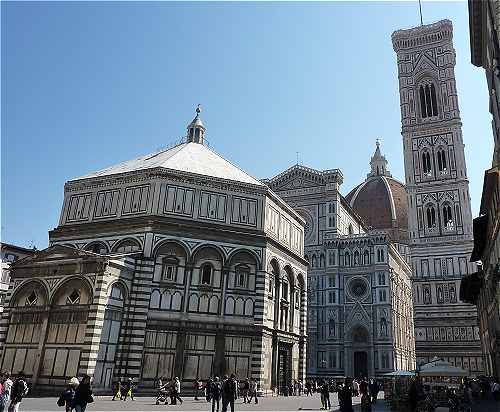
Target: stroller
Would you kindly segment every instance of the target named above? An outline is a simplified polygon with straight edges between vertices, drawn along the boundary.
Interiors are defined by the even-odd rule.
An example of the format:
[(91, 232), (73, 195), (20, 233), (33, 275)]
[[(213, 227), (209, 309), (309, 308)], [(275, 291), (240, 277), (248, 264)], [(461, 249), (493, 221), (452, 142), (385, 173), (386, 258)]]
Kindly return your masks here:
[(169, 398), (171, 394), (171, 390), (169, 389), (169, 385), (167, 382), (167, 384), (160, 386), (159, 386), (157, 395), (156, 400), (156, 405), (160, 405), (158, 404), (163, 403), (168, 406), (168, 398)]

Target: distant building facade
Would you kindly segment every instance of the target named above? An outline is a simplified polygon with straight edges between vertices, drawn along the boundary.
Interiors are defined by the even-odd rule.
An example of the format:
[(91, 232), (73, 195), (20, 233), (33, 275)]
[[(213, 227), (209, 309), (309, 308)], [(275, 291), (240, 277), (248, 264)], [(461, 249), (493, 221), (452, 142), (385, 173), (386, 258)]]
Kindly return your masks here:
[(29, 256), (35, 253), (35, 249), (30, 249), (6, 243), (1, 243), (1, 263), (0, 286), (0, 313), (3, 312), (3, 303), (6, 297), (9, 286), (10, 280), (10, 265), (17, 260), (24, 257)]
[(455, 62), (455, 52), (452, 41), (453, 33), (452, 24), (448, 19), (435, 23), (393, 33), (392, 40), (397, 57), (406, 183), (408, 198), (408, 233), (412, 264), (416, 347), (417, 362), (427, 362), (435, 356), (441, 357), (455, 365), (469, 370), (474, 374), (482, 374), (484, 366), (480, 345), (476, 307), (459, 300), (458, 295), (461, 278), (475, 271), (475, 266), (468, 261), (473, 245), (470, 199), (454, 70)]
[(172, 378), (177, 375), (189, 389), (196, 378), (206, 379), (210, 376), (234, 372), (239, 378), (254, 377), (265, 390), (305, 376), (307, 289), (307, 262), (304, 258), (304, 220), (265, 185), (242, 171), (204, 145), (205, 128), (198, 114), (188, 128), (186, 143), (67, 182), (59, 226), (49, 233), (50, 247), (12, 265), (12, 281), (0, 327), (0, 369), (25, 372), (37, 391), (59, 390), (70, 377), (86, 373), (94, 377), (94, 387), (103, 391), (111, 389), (113, 382), (122, 377), (132, 377), (144, 387), (152, 387), (158, 377)]
[(462, 292), (465, 299), (477, 305), (480, 327), (481, 344), (483, 353), (485, 357), (485, 374), (500, 377), (500, 236), (498, 230), (500, 223), (499, 201), (500, 197), (500, 48), (499, 26), (500, 22), (500, 2), (491, 0), (469, 0), (469, 21), (472, 64), (485, 69), (486, 78), (489, 91), (489, 106), (492, 117), (492, 126), (494, 145), (494, 150), (492, 156), (492, 167), (485, 171), (480, 209), (480, 216), (474, 219), (474, 249), (470, 261), (481, 261), (480, 271), (467, 277), (462, 283)]
[[(394, 201), (391, 190), (379, 191), (378, 183), (386, 184), (388, 172), (378, 162), (382, 158), (378, 145), (372, 161), (372, 172), (365, 183), (357, 187), (345, 199), (339, 192), (343, 179), (340, 169), (321, 171), (297, 165), (265, 182), (306, 220), (305, 238), (305, 255), (309, 262), (308, 283), (309, 297), (308, 310), (308, 376), (317, 377), (346, 376), (379, 376), (395, 370), (413, 370), (415, 366), (415, 349), (410, 266), (405, 259), (406, 246), (394, 243), (389, 234), (405, 236), (405, 208), (390, 211)], [(358, 197), (359, 207), (365, 197), (372, 200), (371, 208), (378, 209), (370, 215), (374, 218), (377, 213), (382, 220), (381, 229), (368, 229), (363, 220), (348, 203)], [(400, 213), (402, 218), (398, 220), (394, 217)], [(365, 215), (364, 220), (369, 221), (371, 216)], [(380, 197), (375, 202), (374, 196)]]

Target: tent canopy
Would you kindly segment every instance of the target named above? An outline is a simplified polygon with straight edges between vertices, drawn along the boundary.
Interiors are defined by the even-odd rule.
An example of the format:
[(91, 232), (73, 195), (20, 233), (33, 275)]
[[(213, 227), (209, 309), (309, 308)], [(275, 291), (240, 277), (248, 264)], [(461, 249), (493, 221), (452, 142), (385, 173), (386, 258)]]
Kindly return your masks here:
[(411, 371), (399, 370), (397, 370), (392, 372), (384, 374), (383, 376), (391, 376), (395, 377), (402, 376), (415, 376), (415, 372)]
[(454, 366), (447, 362), (443, 360), (437, 360), (432, 362), (422, 365), (420, 369), (420, 376), (449, 376), (453, 377), (464, 376), (468, 376), (469, 372), (461, 368)]

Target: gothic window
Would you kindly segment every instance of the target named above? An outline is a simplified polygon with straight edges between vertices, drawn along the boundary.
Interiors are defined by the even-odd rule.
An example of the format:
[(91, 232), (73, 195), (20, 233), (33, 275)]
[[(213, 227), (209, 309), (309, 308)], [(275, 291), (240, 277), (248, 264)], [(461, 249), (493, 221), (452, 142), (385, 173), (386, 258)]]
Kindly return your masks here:
[(447, 169), (446, 156), (446, 154), (444, 150), (441, 149), (437, 151), (438, 170), (442, 173), (445, 173)]
[(299, 290), (298, 289), (295, 293), (295, 307), (296, 309), (300, 309), (300, 301), (301, 291)]
[(328, 212), (330, 213), (334, 213), (334, 205), (333, 203), (329, 203), (329, 208)]
[(434, 117), (438, 115), (437, 103), (436, 92), (435, 87), (433, 83), (428, 83), (420, 85), (419, 90), (420, 105), (421, 117), (423, 118)]
[(378, 249), (377, 252), (377, 261), (379, 262), (383, 262), (384, 260), (384, 250), (382, 249)]
[(178, 261), (176, 258), (172, 257), (165, 257), (162, 261), (162, 279), (164, 280), (171, 281), (175, 281), (177, 272)]
[(436, 227), (436, 215), (435, 210), (433, 206), (428, 206), (426, 211), (427, 225), (428, 228), (431, 229)]
[(35, 292), (33, 290), (30, 295), (26, 298), (25, 305), (28, 306), (36, 306), (37, 302), (37, 296)]
[(316, 267), (316, 257), (313, 253), (311, 260), (311, 267), (314, 268)]
[(336, 298), (335, 293), (334, 291), (330, 291), (329, 294), (329, 302), (330, 304), (335, 303), (336, 303)]
[(331, 336), (335, 336), (335, 321), (334, 319), (330, 319), (329, 322), (329, 335)]
[(352, 235), (354, 233), (352, 224), (349, 224), (348, 231), (349, 235)]
[(364, 265), (369, 265), (370, 261), (369, 252), (367, 251), (365, 251), (363, 255), (363, 261)]
[(430, 176), (432, 171), (431, 161), (431, 157), (429, 152), (428, 151), (424, 151), (422, 154), (422, 167), (424, 175)]
[(201, 284), (204, 285), (211, 285), (212, 281), (212, 275), (213, 269), (211, 265), (207, 264), (203, 266), (202, 265), (201, 272), (202, 276), (201, 277)]
[(335, 287), (335, 276), (333, 275), (332, 274), (329, 278), (329, 286), (330, 288)]
[(344, 257), (344, 265), (346, 266), (350, 266), (351, 264), (351, 260), (349, 252), (345, 252)]
[(382, 302), (386, 302), (387, 297), (386, 292), (385, 290), (379, 290), (379, 301)]
[(76, 289), (72, 291), (72, 292), (67, 298), (67, 299), (66, 303), (69, 305), (75, 305), (80, 303), (80, 296), (79, 292)]
[(443, 221), (444, 225), (447, 230), (453, 230), (454, 226), (452, 211), (452, 209), (450, 205), (449, 204), (445, 204), (442, 209), (443, 215)]
[(354, 265), (358, 265), (359, 263), (359, 256), (360, 256), (358, 251), (355, 251), (354, 254)]
[(319, 262), (320, 264), (320, 268), (326, 266), (326, 261), (325, 256), (324, 254), (320, 254)]
[(333, 251), (329, 251), (328, 258), (329, 265), (335, 265), (335, 255)]
[(379, 285), (385, 285), (385, 273), (379, 273), (378, 276), (378, 281)]

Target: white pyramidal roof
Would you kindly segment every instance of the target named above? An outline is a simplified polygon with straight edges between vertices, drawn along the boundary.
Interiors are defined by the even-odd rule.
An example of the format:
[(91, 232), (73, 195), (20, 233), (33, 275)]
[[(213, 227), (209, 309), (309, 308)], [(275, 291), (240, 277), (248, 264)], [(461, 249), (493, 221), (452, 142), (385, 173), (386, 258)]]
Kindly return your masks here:
[(263, 183), (243, 171), (203, 144), (191, 142), (180, 144), (169, 149), (143, 156), (136, 159), (124, 162), (107, 168), (72, 180), (87, 179), (150, 169), (157, 168), (163, 168), (228, 180), (261, 186), (265, 186)]

